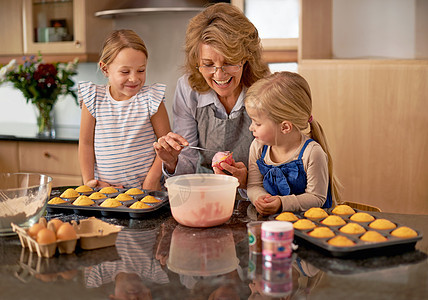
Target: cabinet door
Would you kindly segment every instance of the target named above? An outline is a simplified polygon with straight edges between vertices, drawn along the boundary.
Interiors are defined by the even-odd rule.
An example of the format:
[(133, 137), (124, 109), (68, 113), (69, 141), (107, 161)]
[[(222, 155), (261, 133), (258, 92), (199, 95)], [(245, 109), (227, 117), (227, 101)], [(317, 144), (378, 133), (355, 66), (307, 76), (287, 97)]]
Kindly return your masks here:
[(22, 2), (20, 1), (0, 0), (0, 38), (3, 42), (0, 48), (0, 55), (9, 54), (22, 54), (23, 50), (22, 36), (19, 34), (14, 34), (22, 32)]
[(24, 11), (23, 15), (24, 27), (24, 53), (29, 54), (34, 54), (40, 51), (42, 54), (81, 53), (85, 53), (85, 4), (83, 0), (48, 1), (32, 0), (24, 0)]

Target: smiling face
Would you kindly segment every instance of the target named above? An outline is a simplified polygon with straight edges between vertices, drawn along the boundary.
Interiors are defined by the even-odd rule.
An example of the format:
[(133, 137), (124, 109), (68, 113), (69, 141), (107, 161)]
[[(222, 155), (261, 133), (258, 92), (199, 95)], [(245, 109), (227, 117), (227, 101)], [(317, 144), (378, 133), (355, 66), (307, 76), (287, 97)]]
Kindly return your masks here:
[(252, 122), (249, 128), (253, 135), (260, 143), (271, 146), (277, 145), (278, 141), (277, 140), (281, 133), (281, 125), (276, 123), (268, 118), (266, 114), (251, 108), (247, 108), (246, 110), (248, 114), (252, 121)]
[[(242, 67), (236, 72), (231, 74), (224, 72), (221, 68), (217, 68), (214, 74), (209, 74), (205, 72), (201, 72), (208, 85), (217, 93), (221, 101), (232, 98), (236, 101), (237, 100), (242, 89), (241, 77), (242, 77), (243, 68)], [(205, 44), (200, 45), (200, 55), (199, 66), (213, 66), (220, 67), (228, 65), (235, 65), (226, 61), (223, 55), (219, 54), (212, 46)]]
[(125, 48), (120, 51), (112, 63), (106, 66), (101, 64), (100, 67), (105, 73), (109, 80), (111, 97), (118, 101), (127, 100), (138, 93), (138, 91), (145, 85), (146, 75), (147, 57), (143, 52), (130, 48)]

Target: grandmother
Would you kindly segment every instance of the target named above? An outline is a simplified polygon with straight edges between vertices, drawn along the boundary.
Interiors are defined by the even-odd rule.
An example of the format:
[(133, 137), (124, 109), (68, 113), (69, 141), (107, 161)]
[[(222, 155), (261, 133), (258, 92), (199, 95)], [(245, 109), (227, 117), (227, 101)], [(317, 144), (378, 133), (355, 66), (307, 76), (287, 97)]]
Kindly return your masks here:
[(153, 144), (157, 154), (163, 162), (163, 170), (165, 175), (170, 176), (193, 173), (208, 173), (225, 174), (221, 169), (211, 167), (211, 162), (215, 152), (195, 150), (184, 146), (190, 145), (218, 151), (232, 151), (235, 162), (230, 166), (225, 163), (221, 165), (227, 172), (239, 180), (240, 188), (246, 188), (248, 158), (250, 145), (254, 138), (248, 128), (251, 123), (244, 106), (244, 99), (247, 88), (259, 79), (269, 74), (269, 68), (261, 59), (262, 50), (259, 36), (256, 28), (237, 7), (224, 3), (219, 3), (209, 7), (191, 19), (186, 30), (185, 53), (186, 57), (185, 66), (186, 74), (178, 79), (173, 106), (173, 131), (160, 138)]

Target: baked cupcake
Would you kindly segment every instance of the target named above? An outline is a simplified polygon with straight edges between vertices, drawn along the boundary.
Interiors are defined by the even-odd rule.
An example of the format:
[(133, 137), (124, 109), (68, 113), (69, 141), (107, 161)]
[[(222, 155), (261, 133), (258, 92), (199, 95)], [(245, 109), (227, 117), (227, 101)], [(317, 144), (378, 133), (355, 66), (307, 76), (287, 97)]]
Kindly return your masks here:
[(401, 238), (410, 238), (415, 237), (418, 235), (416, 231), (410, 228), (405, 226), (402, 226), (392, 231), (391, 234), (393, 236)]
[(48, 204), (63, 204), (68, 202), (59, 197), (55, 197), (53, 198), (48, 201)]
[(355, 242), (344, 236), (340, 235), (338, 235), (328, 240), (328, 244), (333, 245), (331, 246), (346, 247), (350, 247), (355, 245)]
[(306, 219), (299, 219), (299, 220), (292, 224), (295, 229), (303, 230), (315, 228), (315, 224), (311, 221)]
[(367, 231), (366, 230), (366, 229), (359, 224), (350, 222), (352, 223), (349, 223), (339, 229), (342, 232), (348, 234), (361, 234)]
[(370, 223), (369, 226), (370, 227), (374, 229), (381, 230), (385, 230), (392, 229), (396, 228), (396, 224), (386, 219), (376, 219), (376, 220)]
[(101, 203), (101, 205), (99, 206), (104, 207), (118, 207), (122, 205), (120, 201), (116, 199), (109, 198), (105, 200)]
[(121, 193), (114, 198), (120, 201), (126, 201), (133, 200), (133, 197), (130, 195), (125, 193)]
[(328, 216), (327, 212), (322, 209), (323, 208), (318, 207), (314, 207), (312, 208), (311, 208), (304, 213), (305, 218), (316, 219), (324, 218)]
[(88, 186), (84, 185), (82, 185), (78, 187), (74, 190), (80, 193), (88, 193), (93, 192), (93, 189)]
[(75, 198), (79, 197), (80, 194), (75, 190), (73, 188), (69, 188), (65, 190), (60, 196), (62, 198)]
[(346, 224), (346, 222), (339, 216), (333, 215), (331, 215), (325, 218), (325, 219), (321, 221), (322, 224), (330, 226), (337, 226)]
[(329, 228), (327, 227), (317, 227), (308, 233), (308, 234), (313, 237), (320, 238), (327, 238), (335, 236), (334, 232)]
[(341, 205), (337, 205), (332, 211), (332, 213), (339, 215), (343, 215), (354, 214), (355, 212), (355, 210), (348, 205), (343, 205), (343, 204)]
[(290, 212), (284, 212), (280, 214), (274, 218), (279, 221), (284, 221), (293, 222), (298, 220), (297, 216)]
[(151, 207), (151, 206), (145, 203), (140, 201), (137, 201), (131, 205), (130, 208), (133, 209), (146, 209)]
[(88, 197), (93, 200), (98, 200), (107, 198), (108, 197), (104, 194), (100, 192), (95, 192), (93, 193)]
[(139, 201), (146, 203), (158, 203), (162, 201), (158, 199), (157, 199), (154, 197), (150, 195), (149, 195), (147, 196), (146, 196), (142, 199)]
[(84, 206), (90, 206), (94, 204), (95, 204), (93, 200), (91, 200), (88, 196), (82, 195), (81, 194), (73, 203), (73, 205)]
[(144, 193), (143, 191), (137, 188), (130, 188), (132, 189), (128, 189), (125, 193), (129, 195), (140, 195)]
[(367, 213), (363, 212), (358, 212), (354, 214), (350, 217), (350, 220), (357, 222), (370, 222), (374, 220), (374, 217), (371, 215)]
[(368, 242), (382, 242), (387, 241), (387, 238), (378, 232), (370, 230), (366, 232), (359, 238), (362, 240)]
[(105, 194), (111, 194), (116, 193), (119, 191), (115, 188), (110, 186), (108, 187), (104, 187), (98, 192)]

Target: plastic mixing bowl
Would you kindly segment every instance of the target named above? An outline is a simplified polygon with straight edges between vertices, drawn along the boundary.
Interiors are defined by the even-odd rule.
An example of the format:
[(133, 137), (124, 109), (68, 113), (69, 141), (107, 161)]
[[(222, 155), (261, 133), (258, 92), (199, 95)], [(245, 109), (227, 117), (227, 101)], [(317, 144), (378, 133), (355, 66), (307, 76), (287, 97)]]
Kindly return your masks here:
[(172, 214), (175, 220), (180, 224), (192, 227), (210, 227), (222, 224), (229, 220), (233, 212), (234, 204), (236, 196), (236, 190), (239, 184), (235, 177), (225, 175), (209, 174), (192, 174), (190, 175), (182, 175), (168, 178), (165, 185), (168, 190), (168, 195)]
[(44, 214), (49, 196), (51, 192), (52, 182), (52, 178), (46, 175), (31, 173), (0, 173), (0, 235), (10, 235), (14, 234), (11, 227), (11, 222), (25, 228), (31, 226), (38, 221), (40, 217)]

